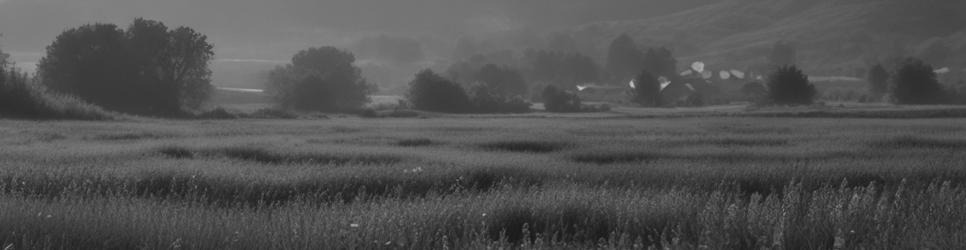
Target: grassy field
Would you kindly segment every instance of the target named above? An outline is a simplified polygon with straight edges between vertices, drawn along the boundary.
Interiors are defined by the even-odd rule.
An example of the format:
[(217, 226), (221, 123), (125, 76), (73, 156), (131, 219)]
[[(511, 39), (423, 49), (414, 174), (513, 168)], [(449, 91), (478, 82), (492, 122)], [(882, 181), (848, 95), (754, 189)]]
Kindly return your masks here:
[(37, 122), (0, 120), (0, 249), (469, 249), (490, 248), (583, 249), (587, 248), (752, 249), (956, 249), (966, 247), (966, 165), (966, 119), (866, 119), (727, 117), (603, 117), (436, 117), (425, 119), (361, 119), (189, 121)]

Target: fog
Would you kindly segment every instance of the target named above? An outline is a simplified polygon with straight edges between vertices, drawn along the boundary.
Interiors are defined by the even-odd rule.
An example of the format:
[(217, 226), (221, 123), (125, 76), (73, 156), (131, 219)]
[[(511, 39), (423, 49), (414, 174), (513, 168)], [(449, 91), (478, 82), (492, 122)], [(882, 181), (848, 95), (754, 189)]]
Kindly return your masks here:
[(259, 57), (263, 59), (285, 58), (289, 55), (279, 55), (274, 58), (262, 58), (269, 56), (243, 52), (257, 47), (333, 43), (345, 42), (348, 36), (361, 32), (390, 32), (427, 35), (469, 34), (527, 27), (544, 27), (574, 24), (595, 20), (627, 19), (679, 10), (713, 0), (607, 0), (603, 1), (579, 0), (508, 0), (486, 1), (464, 0), (283, 0), (275, 1), (255, 0), (1, 0), (0, 5), (0, 31), (6, 35), (2, 43), (8, 51), (23, 52), (42, 50), (64, 28), (95, 22), (129, 23), (134, 17), (144, 17), (162, 21), (170, 25), (189, 25), (210, 36), (220, 52), (238, 55), (223, 55), (219, 57)]

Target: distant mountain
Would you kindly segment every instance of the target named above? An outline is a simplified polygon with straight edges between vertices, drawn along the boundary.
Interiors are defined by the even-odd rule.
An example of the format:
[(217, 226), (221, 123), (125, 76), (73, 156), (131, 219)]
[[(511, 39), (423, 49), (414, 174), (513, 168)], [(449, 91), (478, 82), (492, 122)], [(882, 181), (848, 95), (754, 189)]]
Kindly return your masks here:
[[(610, 40), (623, 33), (629, 34), (644, 46), (664, 46), (672, 48), (682, 61), (700, 60), (723, 67), (751, 68), (764, 63), (765, 57), (774, 43), (781, 40), (790, 41), (799, 48), (799, 63), (807, 70), (823, 74), (860, 74), (863, 68), (878, 62), (888, 63), (902, 56), (921, 56), (940, 67), (956, 65), (960, 68), (966, 67), (966, 12), (966, 1), (957, 0), (724, 0), (673, 14), (631, 21), (598, 22), (579, 26), (567, 30), (575, 37), (596, 45), (598, 51), (604, 51)], [(949, 55), (963, 55), (960, 59)]]

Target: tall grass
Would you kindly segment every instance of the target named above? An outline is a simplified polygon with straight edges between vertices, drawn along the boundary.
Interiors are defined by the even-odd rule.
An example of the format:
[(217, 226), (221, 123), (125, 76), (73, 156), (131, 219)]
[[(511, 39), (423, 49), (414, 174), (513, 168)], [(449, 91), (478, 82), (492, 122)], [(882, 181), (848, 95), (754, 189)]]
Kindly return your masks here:
[(574, 249), (959, 249), (966, 245), (966, 211), (966, 169), (958, 167), (966, 158), (957, 151), (966, 132), (959, 119), (927, 121), (703, 118), (671, 120), (468, 119), (394, 120), (381, 123), (355, 118), (320, 121), (282, 121), (54, 122), (0, 121), (0, 248), (23, 249), (75, 248), (92, 249), (172, 248), (187, 249)]
[(923, 189), (909, 189), (901, 184), (894, 186), (873, 185), (848, 189), (845, 185), (806, 191), (793, 183), (781, 194), (742, 196), (729, 192), (726, 186), (715, 192), (613, 190), (574, 186), (533, 189), (508, 189), (486, 194), (454, 194), (415, 199), (393, 199), (360, 203), (338, 203), (323, 205), (301, 203), (276, 206), (212, 208), (202, 203), (142, 200), (119, 197), (93, 198), (64, 197), (55, 201), (36, 201), (24, 196), (9, 195), (0, 200), (1, 215), (0, 242), (18, 249), (64, 246), (107, 249), (158, 248), (208, 249), (212, 248), (271, 249), (354, 248), (455, 249), (519, 246), (526, 248), (596, 248), (641, 249), (650, 247), (736, 249), (776, 248), (787, 249), (918, 249), (922, 248), (955, 249), (966, 243), (960, 236), (966, 232), (966, 215), (961, 208), (966, 205), (965, 189), (945, 183), (934, 183)]
[(99, 120), (105, 120), (114, 119), (115, 115), (103, 110), (99, 107), (92, 105), (71, 96), (50, 93), (43, 87), (33, 82), (25, 73), (21, 73), (16, 69), (0, 69), (0, 118), (43, 119)]

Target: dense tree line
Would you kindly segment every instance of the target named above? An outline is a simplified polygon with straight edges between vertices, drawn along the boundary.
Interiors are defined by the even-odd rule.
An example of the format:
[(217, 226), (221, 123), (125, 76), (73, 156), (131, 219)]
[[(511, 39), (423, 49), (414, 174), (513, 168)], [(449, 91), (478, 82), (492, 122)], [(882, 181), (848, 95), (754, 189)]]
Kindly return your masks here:
[(519, 96), (508, 96), (501, 94), (500, 90), (493, 88), (486, 84), (479, 84), (473, 85), (469, 92), (464, 89), (464, 84), (458, 83), (439, 75), (431, 70), (425, 70), (418, 73), (410, 84), (410, 88), (406, 98), (415, 109), (438, 112), (451, 113), (520, 113), (529, 111), (531, 104)]
[(187, 110), (198, 109), (212, 93), (210, 63), (214, 57), (213, 46), (207, 41), (207, 37), (188, 27), (170, 29), (161, 22), (138, 18), (125, 31), (112, 24), (91, 24), (69, 29), (58, 36), (47, 49), (46, 56), (39, 61), (37, 76), (43, 85), (56, 92), (76, 96), (81, 99), (112, 110), (138, 114), (171, 116), (180, 114)]

